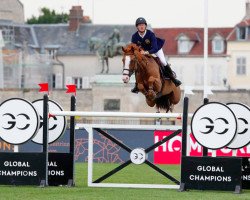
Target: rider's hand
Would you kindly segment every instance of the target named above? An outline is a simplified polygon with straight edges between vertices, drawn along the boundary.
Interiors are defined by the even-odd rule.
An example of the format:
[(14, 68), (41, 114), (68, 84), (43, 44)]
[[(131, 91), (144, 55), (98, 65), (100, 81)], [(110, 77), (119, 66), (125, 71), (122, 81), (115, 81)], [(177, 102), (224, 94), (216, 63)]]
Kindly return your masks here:
[(139, 52), (143, 55), (146, 55), (150, 53), (147, 51), (142, 50)]

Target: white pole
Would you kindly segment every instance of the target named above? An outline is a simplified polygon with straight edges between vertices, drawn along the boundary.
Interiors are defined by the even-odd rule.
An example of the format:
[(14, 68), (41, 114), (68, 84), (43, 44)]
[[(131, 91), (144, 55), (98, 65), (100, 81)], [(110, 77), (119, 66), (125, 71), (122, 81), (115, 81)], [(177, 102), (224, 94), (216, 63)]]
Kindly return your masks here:
[(207, 75), (208, 59), (208, 0), (204, 0), (204, 71), (203, 75), (204, 80), (203, 97), (203, 98), (207, 98)]
[(93, 129), (91, 128), (86, 128), (86, 129), (88, 133), (88, 140), (89, 138), (88, 145), (88, 186), (90, 186), (91, 185), (93, 181), (92, 182), (93, 172)]
[[(70, 116), (89, 117), (117, 117), (136, 118), (177, 118), (182, 117), (182, 113), (144, 113), (124, 112), (92, 112), (74, 111), (50, 111), (50, 114), (56, 116)], [(191, 114), (188, 114), (188, 117), (192, 117), (193, 114), (189, 113)]]

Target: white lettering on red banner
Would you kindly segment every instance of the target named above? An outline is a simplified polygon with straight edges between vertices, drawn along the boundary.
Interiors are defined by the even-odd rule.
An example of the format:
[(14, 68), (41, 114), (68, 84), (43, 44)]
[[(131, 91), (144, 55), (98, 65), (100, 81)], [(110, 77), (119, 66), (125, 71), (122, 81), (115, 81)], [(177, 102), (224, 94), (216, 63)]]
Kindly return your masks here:
[[(181, 154), (181, 132), (180, 134), (172, 138), (161, 145), (154, 150), (154, 163), (157, 164), (180, 164)], [(202, 147), (197, 142), (194, 138), (192, 134), (189, 134), (190, 140), (190, 156), (202, 156)], [(174, 131), (170, 130), (168, 131), (155, 131), (154, 134), (154, 142), (156, 143), (159, 141), (172, 134)], [(240, 157), (250, 157), (250, 145), (247, 146), (237, 150), (236, 149), (237, 153), (236, 155)], [(227, 148), (223, 148), (223, 149), (216, 150), (216, 156), (232, 156), (232, 150)], [(209, 150), (207, 154), (211, 156), (211, 150)]]

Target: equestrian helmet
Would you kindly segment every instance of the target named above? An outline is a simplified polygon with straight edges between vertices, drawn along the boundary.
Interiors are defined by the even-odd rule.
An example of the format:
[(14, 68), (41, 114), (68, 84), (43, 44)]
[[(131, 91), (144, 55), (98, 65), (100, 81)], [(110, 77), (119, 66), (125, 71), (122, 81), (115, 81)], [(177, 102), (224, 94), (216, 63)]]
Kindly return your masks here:
[(139, 17), (136, 21), (135, 26), (136, 24), (136, 28), (139, 24), (145, 24), (147, 27), (147, 22), (146, 21), (143, 17)]

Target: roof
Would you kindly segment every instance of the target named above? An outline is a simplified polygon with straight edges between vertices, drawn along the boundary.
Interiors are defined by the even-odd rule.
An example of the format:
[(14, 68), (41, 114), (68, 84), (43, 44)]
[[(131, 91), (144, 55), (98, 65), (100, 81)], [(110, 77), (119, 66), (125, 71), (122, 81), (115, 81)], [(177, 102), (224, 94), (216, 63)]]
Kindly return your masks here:
[(58, 51), (58, 55), (84, 55), (93, 54), (93, 52), (90, 52), (88, 45), (88, 40), (92, 37), (97, 37), (105, 40), (109, 38), (115, 28), (119, 30), (121, 35), (121, 41), (127, 43), (131, 42), (131, 36), (136, 30), (134, 25), (105, 25), (81, 24), (77, 32), (72, 32), (68, 31), (68, 24), (54, 24), (32, 25), (23, 25), (11, 23), (12, 24), (4, 23), (0, 23), (0, 29), (7, 29), (13, 27), (15, 35), (15, 46), (22, 46), (23, 41), (27, 41), (28, 45), (33, 48), (40, 49), (48, 47), (60, 47)]
[(250, 26), (250, 19), (243, 19), (241, 22), (236, 25), (236, 26), (243, 27)]
[(250, 25), (250, 19), (243, 19), (241, 22), (236, 25), (227, 38), (228, 41), (234, 41), (238, 40), (237, 37), (236, 33), (237, 29), (237, 28), (242, 27), (249, 27)]
[[(159, 37), (165, 39), (165, 43), (163, 47), (163, 49), (166, 55), (171, 56), (203, 56), (204, 42), (204, 29), (202, 28), (157, 28), (153, 29), (157, 37)], [(219, 54), (213, 54), (212, 51), (212, 40), (215, 35), (219, 35), (223, 38), (226, 39), (228, 35), (233, 29), (234, 28), (209, 28), (208, 33), (209, 42), (208, 43), (208, 54), (211, 56), (216, 56)], [(184, 55), (178, 53), (178, 45), (177, 47), (178, 42), (177, 40), (180, 35), (183, 35), (187, 36), (190, 40), (194, 42), (194, 44), (189, 53)], [(221, 55), (220, 53), (219, 56), (227, 54), (226, 53), (226, 47), (224, 51)]]

